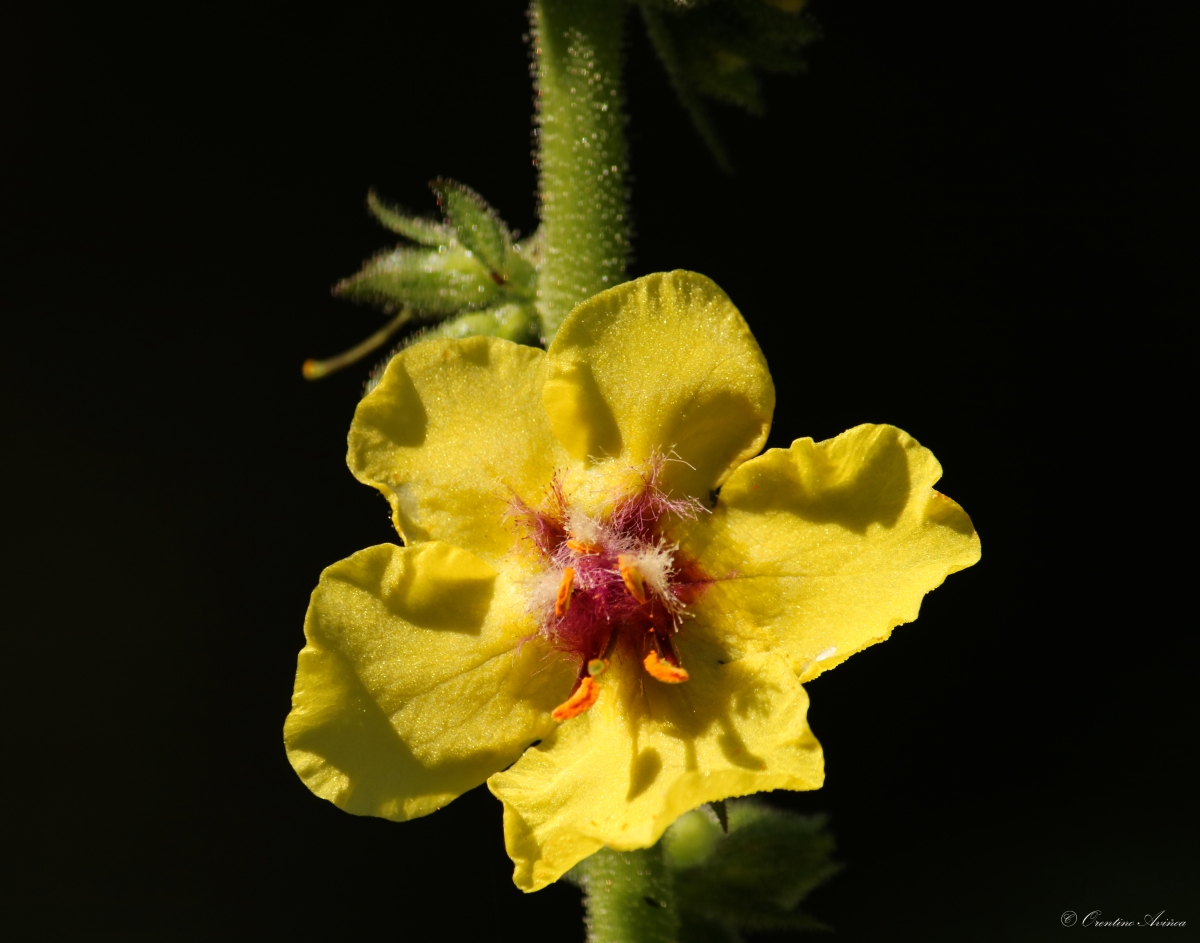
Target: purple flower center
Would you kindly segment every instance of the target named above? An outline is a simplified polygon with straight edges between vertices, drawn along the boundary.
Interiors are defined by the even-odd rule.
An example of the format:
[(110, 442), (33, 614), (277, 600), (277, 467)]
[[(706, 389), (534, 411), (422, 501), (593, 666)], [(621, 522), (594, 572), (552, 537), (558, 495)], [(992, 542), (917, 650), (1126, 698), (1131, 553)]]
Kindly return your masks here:
[(680, 665), (674, 639), (686, 619), (686, 610), (711, 580), (669, 540), (671, 519), (694, 519), (706, 509), (692, 498), (674, 499), (659, 486), (665, 460), (659, 458), (647, 463), (628, 490), (609, 501), (607, 514), (591, 515), (571, 502), (557, 474), (537, 508), (514, 497), (510, 514), (519, 535), (531, 545), (542, 570), (530, 603), (540, 621), (542, 634), (560, 651), (578, 661), (578, 679), (572, 701), (587, 701), (577, 709), (562, 704), (563, 718), (585, 711), (595, 699), (595, 686), (589, 677), (602, 672), (617, 645), (625, 645), (656, 679), (669, 682), (686, 681), (687, 673)]

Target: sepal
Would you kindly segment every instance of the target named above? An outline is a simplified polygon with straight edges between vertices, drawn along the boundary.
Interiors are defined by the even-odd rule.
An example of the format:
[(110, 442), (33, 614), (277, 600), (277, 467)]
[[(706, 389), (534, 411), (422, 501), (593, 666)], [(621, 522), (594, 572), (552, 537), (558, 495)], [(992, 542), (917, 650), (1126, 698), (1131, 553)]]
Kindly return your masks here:
[(420, 342), (437, 338), (458, 339), (475, 336), (492, 336), (530, 346), (538, 345), (540, 321), (532, 304), (509, 303), (498, 305), (487, 310), (468, 313), (446, 319), (435, 326), (426, 328), (408, 337), (377, 364), (370, 373), (364, 389), (364, 395), (371, 392), (378, 385), (389, 362), (400, 351)]
[(370, 212), (381, 225), (393, 232), (422, 245), (435, 246), (448, 244), (452, 237), (450, 229), (446, 226), (433, 220), (409, 215), (385, 204), (379, 199), (373, 190), (369, 190), (367, 197), (367, 205)]
[(480, 260), (493, 276), (504, 278), (511, 248), (511, 236), (497, 212), (471, 188), (451, 180), (440, 178), (432, 182), (431, 186), (446, 217), (446, 225), (453, 233), (459, 244)]
[(832, 861), (835, 841), (825, 829), (824, 817), (809, 817), (774, 809), (754, 800), (730, 800), (727, 804), (729, 831), (724, 833), (713, 810), (705, 806), (678, 819), (663, 836), (664, 861), (672, 878), (682, 922), (680, 940), (689, 943), (714, 940), (740, 940), (740, 931), (828, 929), (817, 920), (796, 910), (807, 894), (838, 872), (841, 866)]
[(532, 305), (509, 303), (479, 312), (465, 314), (449, 319), (417, 336), (413, 340), (424, 340), (437, 337), (450, 338), (462, 338), (474, 336), (493, 336), (523, 344), (536, 344), (538, 335), (538, 317)]
[[(543, 256), (540, 230), (519, 244), (493, 208), (470, 188), (451, 180), (439, 179), (430, 184), (446, 216), (445, 223), (410, 215), (382, 202), (372, 190), (367, 196), (368, 209), (382, 225), (419, 246), (403, 245), (369, 259), (358, 273), (338, 283), (332, 292), (339, 297), (375, 304), (396, 315), (381, 331), (337, 357), (306, 361), (302, 370), (307, 379), (317, 379), (339, 370), (380, 346), (404, 325), (443, 321), (437, 328), (421, 330), (401, 343), (392, 354), (422, 339), (441, 337), (495, 336), (532, 346), (541, 344), (541, 322), (536, 311), (538, 268)], [(372, 390), (386, 360), (373, 371), (366, 390)]]
[(398, 248), (369, 260), (360, 272), (335, 286), (333, 294), (354, 300), (373, 302), (388, 307), (408, 305), (420, 314), (436, 316), (485, 307), (492, 302), (498, 292), (498, 285), (484, 266), (461, 245), (452, 245), (435, 249)]

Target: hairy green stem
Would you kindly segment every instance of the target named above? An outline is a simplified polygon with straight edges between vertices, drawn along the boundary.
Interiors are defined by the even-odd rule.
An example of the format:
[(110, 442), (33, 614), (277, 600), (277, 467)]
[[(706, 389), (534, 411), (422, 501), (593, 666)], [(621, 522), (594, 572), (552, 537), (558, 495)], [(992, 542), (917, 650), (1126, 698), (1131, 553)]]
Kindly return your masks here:
[(661, 844), (647, 849), (624, 853), (603, 849), (576, 865), (574, 876), (584, 892), (589, 943), (675, 943), (679, 930), (679, 917), (670, 880), (663, 863)]
[(537, 304), (546, 342), (552, 339), (562, 321), (575, 305), (624, 280), (628, 247), (627, 174), (623, 104), (620, 80), (623, 0), (534, 0), (533, 13), (537, 92), (537, 153), (544, 259), (539, 267)]
[[(628, 246), (627, 174), (621, 70), (621, 33), (625, 0), (533, 0), (533, 15), (537, 94), (537, 152), (543, 259), (539, 266), (537, 307), (545, 340), (548, 344), (573, 306), (624, 280)], [(590, 943), (674, 943), (678, 936), (679, 917), (660, 846), (631, 852), (600, 851), (578, 864), (573, 875), (584, 891), (588, 937)]]

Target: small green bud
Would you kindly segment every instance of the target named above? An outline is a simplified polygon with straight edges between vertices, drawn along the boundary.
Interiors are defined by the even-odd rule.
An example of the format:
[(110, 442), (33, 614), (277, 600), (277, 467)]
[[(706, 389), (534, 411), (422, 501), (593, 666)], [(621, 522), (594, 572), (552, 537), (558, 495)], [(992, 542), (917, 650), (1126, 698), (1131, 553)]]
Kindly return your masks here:
[(665, 859), (669, 868), (673, 870), (699, 867), (708, 859), (723, 835), (714, 815), (704, 807), (687, 813), (676, 820), (663, 837)]
[(483, 311), (465, 314), (449, 319), (412, 339), (418, 341), (436, 338), (462, 338), (476, 336), (493, 336), (519, 343), (529, 344), (536, 343), (538, 323), (536, 313), (531, 305), (507, 304)]
[(360, 272), (336, 285), (333, 293), (343, 297), (395, 306), (407, 305), (424, 315), (446, 315), (461, 311), (483, 308), (492, 303), (500, 288), (487, 269), (460, 245), (440, 246), (436, 250), (399, 248), (370, 259)]

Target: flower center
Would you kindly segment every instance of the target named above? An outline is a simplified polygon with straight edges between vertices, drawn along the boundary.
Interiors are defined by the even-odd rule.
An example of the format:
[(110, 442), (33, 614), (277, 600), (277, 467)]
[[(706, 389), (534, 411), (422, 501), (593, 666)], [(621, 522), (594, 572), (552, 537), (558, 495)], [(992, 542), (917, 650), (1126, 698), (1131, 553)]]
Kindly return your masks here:
[(692, 499), (673, 499), (658, 487), (663, 459), (655, 459), (623, 485), (621, 493), (604, 495), (602, 501), (576, 502), (567, 496), (560, 477), (556, 476), (544, 501), (535, 509), (515, 498), (510, 515), (522, 537), (532, 544), (541, 574), (531, 581), (530, 606), (539, 620), (541, 632), (557, 650), (578, 661), (577, 681), (570, 697), (553, 712), (554, 719), (561, 722), (588, 710), (599, 697), (600, 681), (618, 644), (637, 657), (650, 677), (667, 684), (687, 682), (689, 674), (680, 662), (675, 637), (685, 620), (687, 607), (703, 590), (708, 578), (670, 542), (666, 529), (672, 517), (694, 519), (704, 508)]

